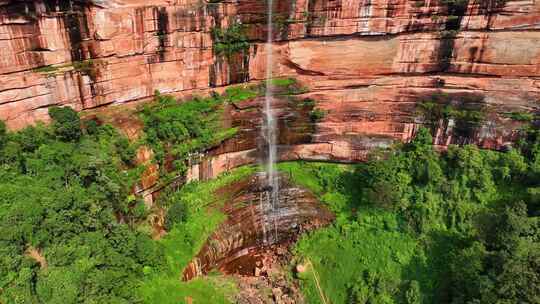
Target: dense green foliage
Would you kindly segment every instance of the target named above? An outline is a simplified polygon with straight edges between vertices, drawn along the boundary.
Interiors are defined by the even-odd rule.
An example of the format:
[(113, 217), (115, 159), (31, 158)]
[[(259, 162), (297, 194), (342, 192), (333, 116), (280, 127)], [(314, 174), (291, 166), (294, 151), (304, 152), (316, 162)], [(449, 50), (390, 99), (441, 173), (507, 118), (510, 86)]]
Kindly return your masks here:
[(68, 107), (50, 107), (49, 110), (49, 116), (53, 119), (54, 123), (54, 131), (61, 139), (69, 141), (75, 141), (79, 139), (82, 133), (81, 128), (81, 124), (80, 119), (78, 115), (72, 108)]
[(448, 152), (441, 155), (432, 150), (429, 130), (422, 129), (414, 141), (400, 148), (374, 155), (372, 160), (353, 169), (337, 165), (305, 163), (281, 164), (282, 170), (289, 173), (293, 180), (313, 190), (338, 216), (333, 226), (315, 232), (301, 239), (296, 249), (299, 262), (313, 264), (311, 271), (301, 274), (302, 285), (309, 303), (321, 303), (314, 277), (318, 276), (325, 295), (332, 303), (539, 303), (540, 261), (538, 222), (538, 196), (540, 145), (536, 134), (531, 134), (528, 143), (518, 149), (505, 152), (483, 151), (473, 146), (451, 147)]
[[(157, 94), (155, 103), (144, 107), (142, 115), (146, 137), (146, 143), (151, 147), (155, 154), (155, 158), (163, 169), (179, 174), (185, 173), (187, 161), (190, 155), (206, 149), (235, 134), (236, 129), (222, 129), (220, 118), (222, 109), (223, 99), (219, 96), (204, 99), (198, 98), (188, 101), (180, 102), (170, 96), (165, 96)], [(167, 155), (174, 161), (170, 165), (165, 162)]]
[[(179, 283), (179, 274), (224, 216), (214, 207), (221, 202), (213, 198), (212, 191), (218, 187), (242, 177), (253, 169), (247, 168), (208, 184), (190, 184), (177, 191), (167, 191), (159, 205), (171, 211), (167, 217), (168, 235), (160, 241), (151, 240), (147, 217), (149, 213), (143, 202), (130, 193), (144, 168), (135, 166), (134, 159), (136, 147), (109, 125), (100, 126), (93, 120), (82, 123), (77, 113), (68, 108), (51, 108), (50, 112), (53, 123), (48, 127), (40, 125), (15, 132), (7, 132), (4, 124), (0, 123), (0, 303), (168, 303), (178, 303), (188, 296), (196, 303), (228, 303), (228, 296), (234, 289), (230, 282), (220, 278), (198, 279), (188, 283)], [(220, 100), (214, 99), (191, 101), (181, 105), (166, 97), (162, 97), (157, 106), (143, 113), (149, 138), (157, 138), (154, 147), (158, 150), (172, 149), (187, 143), (191, 152), (207, 146), (221, 133), (209, 134), (216, 131)]]
[(228, 57), (236, 53), (243, 51), (248, 50), (250, 46), (246, 32), (245, 26), (239, 24), (235, 24), (225, 29), (217, 28), (212, 28), (212, 36), (214, 43), (214, 52), (219, 55), (224, 55)]
[(158, 267), (161, 263), (160, 248), (147, 236), (130, 228), (142, 219), (139, 210), (142, 203), (129, 194), (139, 171), (128, 166), (121, 157), (124, 138), (109, 126), (96, 127), (94, 134), (83, 134), (77, 114), (67, 109), (53, 108), (50, 113), (54, 121), (51, 127), (30, 127), (15, 133), (6, 133), (1, 127), (0, 177), (0, 303), (132, 303), (138, 301), (133, 292), (142, 276), (144, 267)]
[(314, 122), (318, 122), (321, 120), (326, 116), (326, 112), (324, 110), (316, 108), (317, 109), (314, 109), (309, 113), (311, 121)]

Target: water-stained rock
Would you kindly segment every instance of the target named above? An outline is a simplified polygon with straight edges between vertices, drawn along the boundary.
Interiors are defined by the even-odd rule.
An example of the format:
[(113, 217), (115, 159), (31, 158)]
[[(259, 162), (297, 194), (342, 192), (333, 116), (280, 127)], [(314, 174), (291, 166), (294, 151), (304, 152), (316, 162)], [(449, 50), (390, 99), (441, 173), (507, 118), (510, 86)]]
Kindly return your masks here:
[(184, 280), (188, 280), (200, 275), (204, 275), (213, 269), (217, 269), (227, 274), (238, 274), (248, 276), (262, 276), (267, 275), (267, 267), (270, 263), (264, 259), (269, 256), (264, 251), (271, 250), (278, 250), (281, 246), (292, 243), (304, 232), (330, 223), (333, 219), (333, 214), (323, 206), (311, 192), (292, 185), (281, 176), (280, 181), (281, 186), (279, 200), (273, 207), (268, 200), (268, 190), (261, 187), (264, 183), (261, 179), (263, 175), (255, 175), (249, 178), (219, 190), (226, 192), (231, 199), (224, 204), (223, 211), (228, 217), (211, 236), (196, 257), (184, 270)]
[[(457, 7), (441, 0), (427, 1), (302, 0), (288, 1), (275, 1), (275, 45), (276, 75), (295, 75), (305, 79), (311, 89), (328, 102), (323, 105), (327, 109), (345, 107), (352, 115), (348, 117), (366, 133), (407, 139), (410, 135), (410, 114), (405, 104), (414, 102), (410, 96), (433, 88), (432, 80), (435, 76), (445, 81), (444, 89), (483, 92), (491, 102), (515, 105), (533, 104), (539, 99), (539, 38), (540, 6), (536, 2), (487, 0), (462, 2), (468, 4)], [(0, 1), (0, 118), (13, 128), (20, 128), (40, 120), (48, 120), (47, 107), (58, 104), (69, 105), (78, 110), (82, 110), (142, 100), (151, 97), (156, 89), (164, 93), (187, 94), (246, 80), (259, 80), (265, 77), (265, 49), (263, 45), (267, 31), (264, 1), (242, 0), (208, 3), (197, 0), (167, 1), (162, 0), (86, 1)], [(225, 60), (213, 51), (212, 28), (226, 29), (237, 22), (245, 25), (250, 44), (249, 48)], [(73, 68), (78, 62), (93, 59), (94, 64), (84, 69)], [(376, 118), (371, 120), (364, 119), (366, 113)]]

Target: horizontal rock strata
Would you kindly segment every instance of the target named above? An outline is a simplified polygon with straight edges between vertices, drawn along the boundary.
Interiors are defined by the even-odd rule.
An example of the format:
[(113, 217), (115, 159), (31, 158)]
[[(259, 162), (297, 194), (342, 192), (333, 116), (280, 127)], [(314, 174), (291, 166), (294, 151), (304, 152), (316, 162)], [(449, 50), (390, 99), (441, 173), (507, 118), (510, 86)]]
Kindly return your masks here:
[[(455, 121), (442, 119), (434, 130), (437, 145), (444, 147), (451, 143), (475, 143), (483, 147), (502, 149), (514, 139), (521, 124), (506, 117), (509, 112), (537, 112), (540, 95), (540, 3), (530, 0), (518, 1), (472, 0), (464, 6), (436, 0), (335, 0), (276, 1), (274, 24), (274, 52), (276, 76), (294, 76), (310, 91), (300, 97), (315, 99), (317, 108), (325, 112), (324, 117), (316, 122), (310, 136), (281, 147), (283, 159), (304, 158), (355, 161), (364, 159), (371, 149), (410, 139), (422, 121), (417, 106), (434, 94), (447, 94), (446, 103), (463, 103), (463, 96), (481, 96), (475, 100), (486, 114), (484, 121), (468, 134), (455, 135)], [(93, 2), (81, 1), (5, 1), (0, 2), (0, 118), (16, 129), (48, 118), (46, 109), (52, 105), (68, 105), (78, 110), (103, 108), (150, 99), (156, 90), (181, 96), (213, 90), (239, 82), (260, 80), (265, 77), (266, 57), (264, 45), (267, 29), (264, 2), (252, 0), (222, 1), (210, 4), (196, 0), (154, 1), (125, 0)], [(244, 24), (250, 48), (228, 56), (214, 52), (212, 31), (228, 29), (235, 24)], [(254, 156), (248, 151), (257, 148), (253, 142), (237, 140), (214, 164), (199, 169), (204, 170), (243, 163)], [(252, 115), (254, 129), (259, 118)]]

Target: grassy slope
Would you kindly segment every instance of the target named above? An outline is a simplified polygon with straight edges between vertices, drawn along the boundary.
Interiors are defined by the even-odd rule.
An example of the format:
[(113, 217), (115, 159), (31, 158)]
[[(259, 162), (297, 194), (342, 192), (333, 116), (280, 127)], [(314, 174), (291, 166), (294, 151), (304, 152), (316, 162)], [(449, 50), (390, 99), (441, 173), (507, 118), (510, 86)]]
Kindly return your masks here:
[[(432, 251), (440, 248), (443, 244), (432, 240), (428, 242), (436, 246), (430, 246), (422, 240), (418, 240), (400, 229), (400, 220), (394, 213), (369, 207), (362, 207), (358, 210), (353, 210), (349, 207), (358, 195), (358, 189), (354, 187), (353, 175), (347, 174), (352, 171), (353, 166), (330, 164), (296, 162), (279, 164), (280, 170), (288, 174), (294, 182), (310, 189), (320, 197), (336, 214), (338, 218), (334, 225), (321, 229), (303, 237), (296, 246), (296, 256), (301, 261), (311, 261), (319, 278), (324, 294), (331, 303), (349, 303), (348, 292), (351, 283), (363, 276), (366, 271), (378, 274), (382, 280), (396, 285), (405, 284), (411, 279), (419, 280), (425, 299), (431, 298), (438, 281), (438, 276), (442, 274), (438, 268), (439, 260), (433, 258)], [(323, 303), (316, 288), (313, 272), (309, 271), (301, 276), (301, 285), (307, 301), (312, 304)], [(330, 182), (340, 178), (346, 179), (343, 188), (333, 189)], [(357, 213), (359, 218), (355, 221), (351, 220)], [(385, 303), (394, 303), (390, 297)]]
[(224, 214), (220, 212), (218, 207), (224, 202), (224, 198), (216, 198), (213, 193), (218, 189), (241, 179), (247, 176), (253, 172), (253, 167), (244, 167), (209, 182), (194, 183), (187, 185), (180, 190), (179, 196), (187, 206), (188, 220), (176, 225), (161, 241), (165, 248), (165, 253), (167, 260), (167, 269), (155, 271), (150, 270), (145, 281), (143, 282), (140, 290), (145, 303), (158, 303), (163, 304), (172, 303), (176, 304), (185, 302), (188, 297), (192, 299), (192, 304), (205, 303), (229, 303), (228, 299), (235, 291), (235, 284), (219, 276), (212, 276), (205, 278), (201, 278), (186, 282), (181, 281), (182, 271), (189, 262), (198, 252), (210, 235), (225, 218)]

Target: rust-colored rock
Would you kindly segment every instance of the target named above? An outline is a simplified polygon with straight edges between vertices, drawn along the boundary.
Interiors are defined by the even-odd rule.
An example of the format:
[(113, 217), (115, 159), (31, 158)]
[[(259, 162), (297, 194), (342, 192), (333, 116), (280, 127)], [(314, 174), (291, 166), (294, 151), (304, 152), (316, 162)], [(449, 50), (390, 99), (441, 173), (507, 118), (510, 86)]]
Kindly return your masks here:
[[(504, 113), (534, 111), (540, 106), (540, 4), (532, 1), (473, 1), (460, 8), (452, 8), (438, 0), (419, 1), (347, 0), (276, 1), (274, 58), (276, 75), (295, 77), (310, 90), (300, 98), (313, 98), (327, 115), (302, 137), (280, 138), (282, 159), (312, 159), (350, 161), (363, 160), (372, 148), (410, 139), (422, 122), (418, 119), (417, 104), (422, 97), (437, 92), (448, 94), (481, 94), (489, 110), (488, 121), (467, 141), (498, 150), (512, 140), (519, 125), (504, 118)], [(72, 9), (47, 5), (48, 1), (3, 1), (0, 5), (0, 118), (14, 129), (48, 118), (47, 108), (52, 105), (68, 105), (78, 110), (113, 109), (115, 105), (138, 102), (151, 98), (155, 90), (180, 96), (217, 90), (226, 85), (247, 80), (260, 80), (265, 77), (266, 51), (262, 44), (267, 33), (264, 2), (252, 0), (236, 0), (210, 4), (196, 0), (156, 1), (127, 0), (107, 1), (105, 5), (90, 5), (75, 1)], [(255, 136), (261, 117), (243, 111), (235, 114), (235, 120), (244, 122), (250, 131), (209, 154), (192, 173), (192, 179), (210, 176), (257, 159)], [(236, 22), (245, 23), (252, 44), (249, 50), (228, 58), (213, 53), (211, 29), (218, 27), (225, 28)], [(441, 128), (436, 133), (436, 144), (442, 146), (465, 141), (452, 135), (451, 129), (441, 121)], [(146, 184), (152, 184), (152, 172), (148, 172)], [(447, 18), (450, 12), (458, 18)]]
[(281, 250), (278, 244), (287, 244), (294, 241), (304, 231), (325, 225), (333, 220), (333, 215), (323, 206), (319, 203), (315, 196), (306, 190), (291, 186), (285, 181), (285, 177), (281, 178), (280, 196), (277, 208), (273, 209), (267, 199), (268, 192), (261, 188), (260, 176), (256, 175), (223, 189), (231, 199), (225, 203), (223, 211), (227, 215), (227, 219), (210, 237), (199, 253), (189, 265), (184, 269), (184, 279), (188, 280), (200, 275), (206, 274), (213, 269), (218, 269), (227, 274), (235, 274), (251, 276), (259, 276), (266, 275), (266, 264), (264, 251), (271, 247), (275, 250)]

